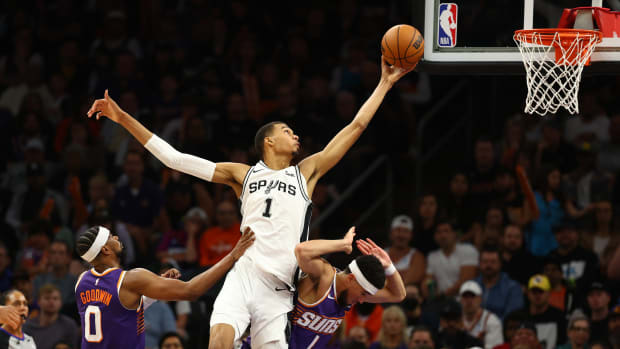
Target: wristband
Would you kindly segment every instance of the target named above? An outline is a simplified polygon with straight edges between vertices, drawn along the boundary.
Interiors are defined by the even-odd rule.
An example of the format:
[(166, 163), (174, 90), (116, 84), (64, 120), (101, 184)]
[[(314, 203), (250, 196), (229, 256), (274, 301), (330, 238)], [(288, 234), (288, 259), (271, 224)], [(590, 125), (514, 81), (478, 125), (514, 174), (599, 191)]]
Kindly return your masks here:
[(390, 276), (397, 272), (397, 270), (393, 264), (393, 262), (392, 264), (383, 270), (385, 270), (385, 274), (386, 276)]

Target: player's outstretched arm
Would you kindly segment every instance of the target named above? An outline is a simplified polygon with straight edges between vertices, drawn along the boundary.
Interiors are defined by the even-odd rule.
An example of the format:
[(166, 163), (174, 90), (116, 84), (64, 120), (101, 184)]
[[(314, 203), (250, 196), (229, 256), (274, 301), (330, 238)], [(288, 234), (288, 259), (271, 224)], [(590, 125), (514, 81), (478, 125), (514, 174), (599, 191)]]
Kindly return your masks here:
[(378, 258), (381, 263), (386, 270), (386, 286), (375, 294), (366, 296), (363, 300), (364, 302), (379, 303), (393, 303), (400, 302), (405, 299), (406, 293), (405, 285), (399, 273), (394, 269), (390, 270), (393, 266), (392, 262), (387, 252), (374, 243), (370, 238), (363, 240), (357, 240), (356, 244), (359, 250), (366, 255), (373, 255)]
[(98, 120), (102, 115), (123, 126), (129, 132), (148, 150), (166, 166), (181, 172), (209, 181), (231, 185), (239, 196), (241, 189), (241, 185), (249, 167), (248, 165), (235, 163), (220, 163), (216, 164), (208, 160), (191, 155), (179, 152), (163, 140), (155, 135), (129, 114), (120, 108), (116, 102), (111, 98), (106, 90), (103, 98), (95, 100), (87, 113), (88, 118), (95, 116)]
[(358, 111), (352, 122), (339, 131), (323, 150), (303, 160), (300, 164), (302, 172), (307, 180), (317, 180), (321, 177), (340, 161), (344, 155), (358, 139), (369, 124), (387, 93), (396, 82), (403, 76), (414, 68), (414, 66), (406, 70), (398, 67), (388, 65), (385, 61), (382, 55), (381, 59), (382, 73), (379, 83), (371, 95)]
[(343, 239), (337, 240), (312, 240), (306, 241), (297, 245), (294, 250), (300, 269), (309, 276), (312, 280), (316, 282), (324, 275), (330, 275), (326, 272), (333, 268), (328, 262), (321, 258), (322, 255), (335, 252), (344, 252), (348, 254), (352, 253), (352, 244), (355, 234), (355, 227), (351, 227)]
[(234, 264), (252, 244), (255, 240), (254, 233), (248, 228), (239, 240), (231, 252), (211, 268), (186, 282), (172, 278), (168, 278), (157, 275), (145, 269), (139, 268), (133, 269), (127, 272), (121, 287), (137, 295), (143, 295), (150, 298), (161, 300), (194, 300), (200, 297), (228, 272), (228, 271)]

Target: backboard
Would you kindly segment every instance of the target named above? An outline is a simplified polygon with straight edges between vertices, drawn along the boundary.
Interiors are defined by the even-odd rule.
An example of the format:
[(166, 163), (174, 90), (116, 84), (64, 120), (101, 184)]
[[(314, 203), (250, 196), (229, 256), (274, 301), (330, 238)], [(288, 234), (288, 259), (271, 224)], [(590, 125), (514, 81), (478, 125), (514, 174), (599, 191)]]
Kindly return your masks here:
[[(518, 67), (517, 63), (522, 64), (522, 59), (513, 39), (514, 31), (518, 29), (545, 28), (553, 28), (557, 27), (564, 8), (572, 8), (584, 6), (596, 6), (609, 8), (613, 11), (620, 11), (620, 0), (492, 0), (488, 1), (478, 0), (425, 0), (425, 21), (424, 25), (425, 47), (424, 62), (427, 66), (431, 65), (448, 66), (471, 64), (481, 67), (487, 72), (494, 69), (500, 72), (509, 72), (511, 67)], [(598, 62), (613, 62), (616, 67), (620, 66), (620, 29), (617, 37), (605, 38), (596, 48), (592, 56), (593, 67)]]

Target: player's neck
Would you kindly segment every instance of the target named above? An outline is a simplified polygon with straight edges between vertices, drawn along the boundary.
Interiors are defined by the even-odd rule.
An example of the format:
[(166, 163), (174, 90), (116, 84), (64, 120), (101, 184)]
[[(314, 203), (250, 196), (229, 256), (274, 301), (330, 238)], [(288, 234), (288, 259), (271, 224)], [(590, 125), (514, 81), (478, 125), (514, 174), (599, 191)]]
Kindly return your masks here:
[(1, 326), (2, 328), (3, 329), (10, 334), (16, 337), (23, 338), (23, 334), (21, 326), (18, 328), (13, 328), (6, 324), (5, 324)]
[(93, 266), (96, 272), (101, 273), (105, 272), (107, 269), (114, 268), (120, 268), (120, 263), (116, 261), (105, 261)]
[(263, 162), (271, 169), (276, 170), (280, 170), (289, 167), (291, 162), (291, 157), (289, 156), (278, 155), (274, 154), (266, 153)]

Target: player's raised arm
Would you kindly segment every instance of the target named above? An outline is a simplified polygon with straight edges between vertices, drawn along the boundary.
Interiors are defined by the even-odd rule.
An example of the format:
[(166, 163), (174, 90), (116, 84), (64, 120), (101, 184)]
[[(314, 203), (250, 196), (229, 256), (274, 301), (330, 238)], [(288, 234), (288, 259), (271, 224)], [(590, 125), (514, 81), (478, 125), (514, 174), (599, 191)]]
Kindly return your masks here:
[(135, 137), (139, 142), (166, 166), (176, 170), (205, 180), (230, 185), (240, 195), (243, 179), (249, 168), (247, 164), (231, 163), (220, 163), (216, 164), (208, 160), (197, 157), (189, 154), (181, 153), (149, 130), (129, 114), (120, 108), (116, 102), (111, 98), (106, 89), (104, 98), (95, 100), (93, 104), (87, 113), (88, 117), (94, 116), (98, 119), (102, 116), (106, 117), (122, 126)]
[(387, 64), (382, 55), (381, 59), (382, 73), (379, 83), (371, 95), (358, 111), (353, 121), (339, 131), (323, 150), (304, 159), (300, 164), (301, 170), (307, 181), (316, 181), (337, 164), (344, 155), (358, 139), (369, 124), (387, 93), (391, 88), (400, 78), (413, 69), (415, 65), (406, 70), (395, 66), (391, 66)]
[(352, 253), (352, 244), (355, 234), (355, 227), (351, 227), (343, 239), (337, 240), (311, 240), (298, 244), (295, 248), (295, 253), (300, 269), (310, 277), (315, 282), (319, 281), (322, 276), (328, 276), (330, 279), (332, 275), (325, 272), (333, 267), (328, 262), (321, 258), (322, 255), (335, 252), (344, 252), (348, 254)]
[(386, 271), (386, 286), (378, 291), (376, 294), (367, 296), (363, 299), (364, 302), (381, 303), (393, 303), (400, 302), (406, 297), (406, 291), (404, 283), (400, 275), (393, 265), (388, 253), (375, 244), (371, 239), (366, 239), (366, 241), (357, 239), (356, 244), (359, 250), (366, 255), (374, 255), (379, 260)]
[(242, 255), (249, 246), (251, 246), (255, 239), (254, 234), (248, 228), (231, 252), (211, 268), (198, 275), (186, 282), (172, 278), (168, 278), (157, 275), (145, 269), (139, 268), (128, 271), (125, 276), (122, 286), (123, 289), (138, 295), (143, 295), (150, 298), (161, 300), (194, 300), (198, 298), (202, 295), (224, 276), (227, 272)]

